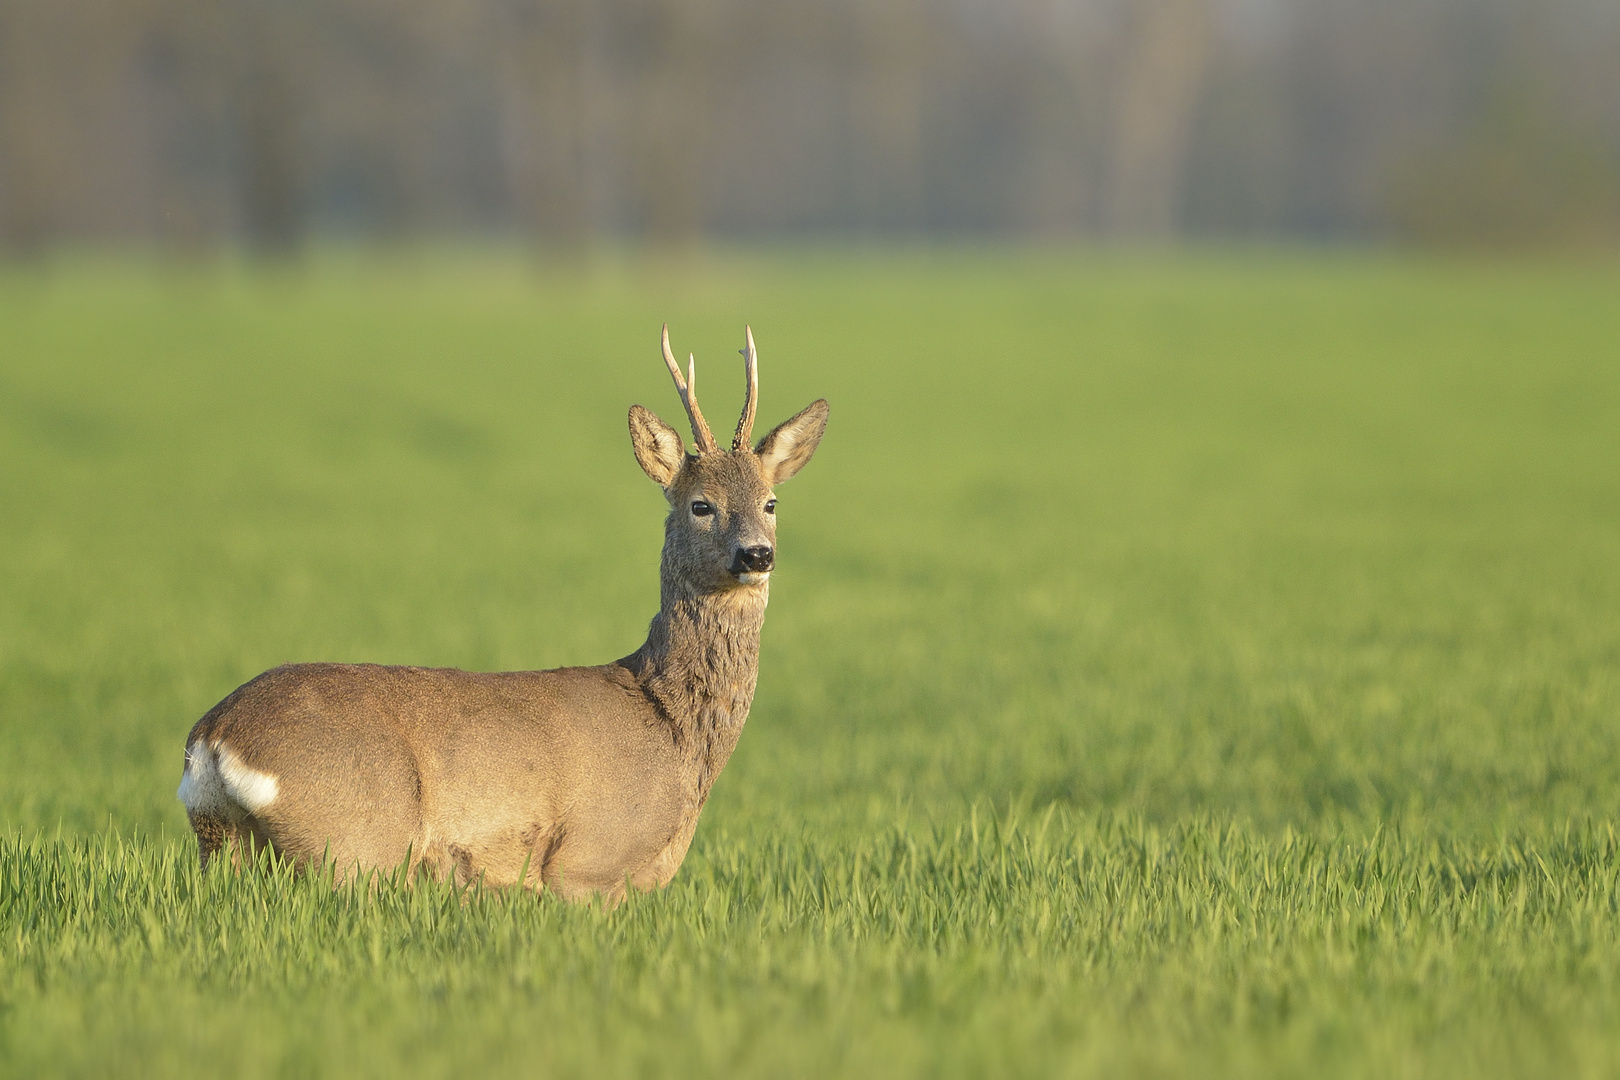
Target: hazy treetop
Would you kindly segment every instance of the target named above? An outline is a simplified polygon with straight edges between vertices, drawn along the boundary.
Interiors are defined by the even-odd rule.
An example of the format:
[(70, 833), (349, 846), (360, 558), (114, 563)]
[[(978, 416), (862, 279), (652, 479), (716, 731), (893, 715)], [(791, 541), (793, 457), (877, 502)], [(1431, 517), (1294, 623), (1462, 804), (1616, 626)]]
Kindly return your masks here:
[(472, 0), (0, 0), (0, 242), (18, 250), (67, 239), (288, 247), (311, 235), (526, 235), (559, 246), (610, 236), (677, 244), (704, 236), (961, 234), (1158, 241), (1186, 237), (1398, 238), (1481, 245), (1603, 244), (1620, 235), (1620, 6), (1606, 0), (824, 0)]

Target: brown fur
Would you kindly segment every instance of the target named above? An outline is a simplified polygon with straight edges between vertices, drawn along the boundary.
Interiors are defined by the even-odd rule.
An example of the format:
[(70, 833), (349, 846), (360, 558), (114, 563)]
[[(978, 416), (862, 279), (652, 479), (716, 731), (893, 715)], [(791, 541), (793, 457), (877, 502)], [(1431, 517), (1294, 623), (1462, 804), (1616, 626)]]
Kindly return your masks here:
[[(764, 510), (773, 487), (807, 463), (825, 429), (827, 405), (819, 400), (749, 448), (689, 455), (674, 430), (639, 405), (630, 410), (631, 447), (645, 472), (663, 487), (670, 505), (661, 564), (661, 607), (640, 650), (614, 663), (596, 667), (497, 673), (369, 665), (301, 664), (275, 668), (237, 689), (194, 725), (187, 749), (227, 747), (244, 766), (276, 778), (276, 797), (255, 814), (233, 804), (224, 812), (190, 814), (204, 863), (227, 846), (236, 854), (265, 846), (303, 866), (329, 858), (343, 875), (402, 867), (457, 882), (549, 888), (572, 900), (598, 894), (615, 903), (629, 884), (641, 890), (664, 886), (681, 866), (712, 785), (736, 746), (755, 691), (760, 633), (768, 595), (768, 577), (752, 585), (738, 569), (741, 549), (775, 546), (775, 517)], [(707, 516), (694, 516), (691, 503), (700, 497), (715, 509)]]

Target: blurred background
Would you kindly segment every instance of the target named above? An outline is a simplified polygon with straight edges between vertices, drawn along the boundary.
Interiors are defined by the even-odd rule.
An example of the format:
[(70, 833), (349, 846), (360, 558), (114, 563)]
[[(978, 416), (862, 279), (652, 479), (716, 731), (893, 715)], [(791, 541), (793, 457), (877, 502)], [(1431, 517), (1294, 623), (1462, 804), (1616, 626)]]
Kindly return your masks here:
[(1137, 243), (1201, 239), (1411, 243), (1484, 247), (1606, 246), (1620, 240), (1620, 4), (1608, 0), (617, 0), (0, 0), (0, 246), (13, 255), (66, 244), (156, 244), (184, 252), (242, 245), (272, 253), (315, 239), (517, 238), (556, 250), (623, 242), (679, 246), (706, 239), (985, 237)]

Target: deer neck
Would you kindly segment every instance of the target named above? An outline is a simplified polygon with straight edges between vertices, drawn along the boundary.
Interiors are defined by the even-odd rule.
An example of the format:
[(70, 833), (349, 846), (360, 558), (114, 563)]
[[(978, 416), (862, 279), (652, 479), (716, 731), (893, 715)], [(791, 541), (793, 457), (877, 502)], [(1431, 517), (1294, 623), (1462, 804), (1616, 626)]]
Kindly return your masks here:
[(769, 585), (704, 593), (690, 589), (667, 564), (663, 567), (661, 609), (652, 621), (646, 643), (627, 662), (670, 725), (685, 766), (692, 771), (699, 806), (737, 744), (756, 688), (760, 637)]

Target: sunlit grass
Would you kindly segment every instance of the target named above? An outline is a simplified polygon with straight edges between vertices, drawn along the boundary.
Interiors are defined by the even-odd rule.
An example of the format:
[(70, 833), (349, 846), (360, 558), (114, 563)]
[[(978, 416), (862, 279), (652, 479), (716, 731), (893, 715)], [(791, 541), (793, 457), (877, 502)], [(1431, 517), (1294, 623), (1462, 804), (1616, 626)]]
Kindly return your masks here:
[[(1611, 1012), (1620, 896), (1612, 831), (1582, 826), (1537, 848), (1514, 838), (1483, 847), (1394, 834), (1325, 842), (1291, 833), (1270, 840), (1204, 819), (1163, 831), (1136, 823), (1104, 824), (1052, 810), (1024, 822), (984, 815), (950, 829), (895, 830), (842, 845), (801, 837), (711, 841), (670, 891), (609, 913), (512, 895), (431, 885), (340, 890), (276, 867), (203, 873), (183, 846), (116, 839), (8, 841), (0, 852), (0, 908), (10, 932), (4, 993), (13, 1014), (8, 1040), (19, 1064), (94, 1071), (110, 1045), (143, 1047), (139, 1068), (191, 1071), (203, 1063), (232, 1074), (273, 1075), (317, 1059), (334, 1071), (384, 1075), (399, 1069), (443, 1075), (542, 1061), (612, 1073), (732, 1069), (812, 1076), (836, 1069), (992, 1072), (1093, 1066), (1239, 1069), (1245, 1062), (1340, 1075), (1436, 1068), (1435, 1048), (1458, 1075), (1531, 1060), (1561, 1069), (1603, 1061)], [(90, 1038), (55, 1040), (83, 1024)]]
[[(0, 276), (0, 1072), (82, 1075), (706, 1074), (1047, 1075), (1607, 1075), (1620, 1062), (1615, 808), (1620, 789), (1620, 338), (1620, 273), (1604, 266), (1496, 266), (1272, 255), (1140, 259), (959, 252), (765, 257), (537, 269), (497, 258), (334, 259), (276, 272), (79, 263)], [(740, 327), (751, 321), (762, 349), (762, 427), (825, 395), (833, 418), (817, 460), (781, 492), (781, 553), (754, 716), (672, 888), (611, 912), (430, 885), (338, 891), (275, 867), (201, 874), (174, 794), (187, 727), (235, 684), (282, 660), (335, 659), (506, 668), (606, 661), (634, 649), (654, 608), (662, 501), (631, 459), (623, 414), (633, 400), (678, 417), (655, 339), (667, 319), (677, 348), (697, 351), (706, 412), (724, 418), (741, 400)]]

